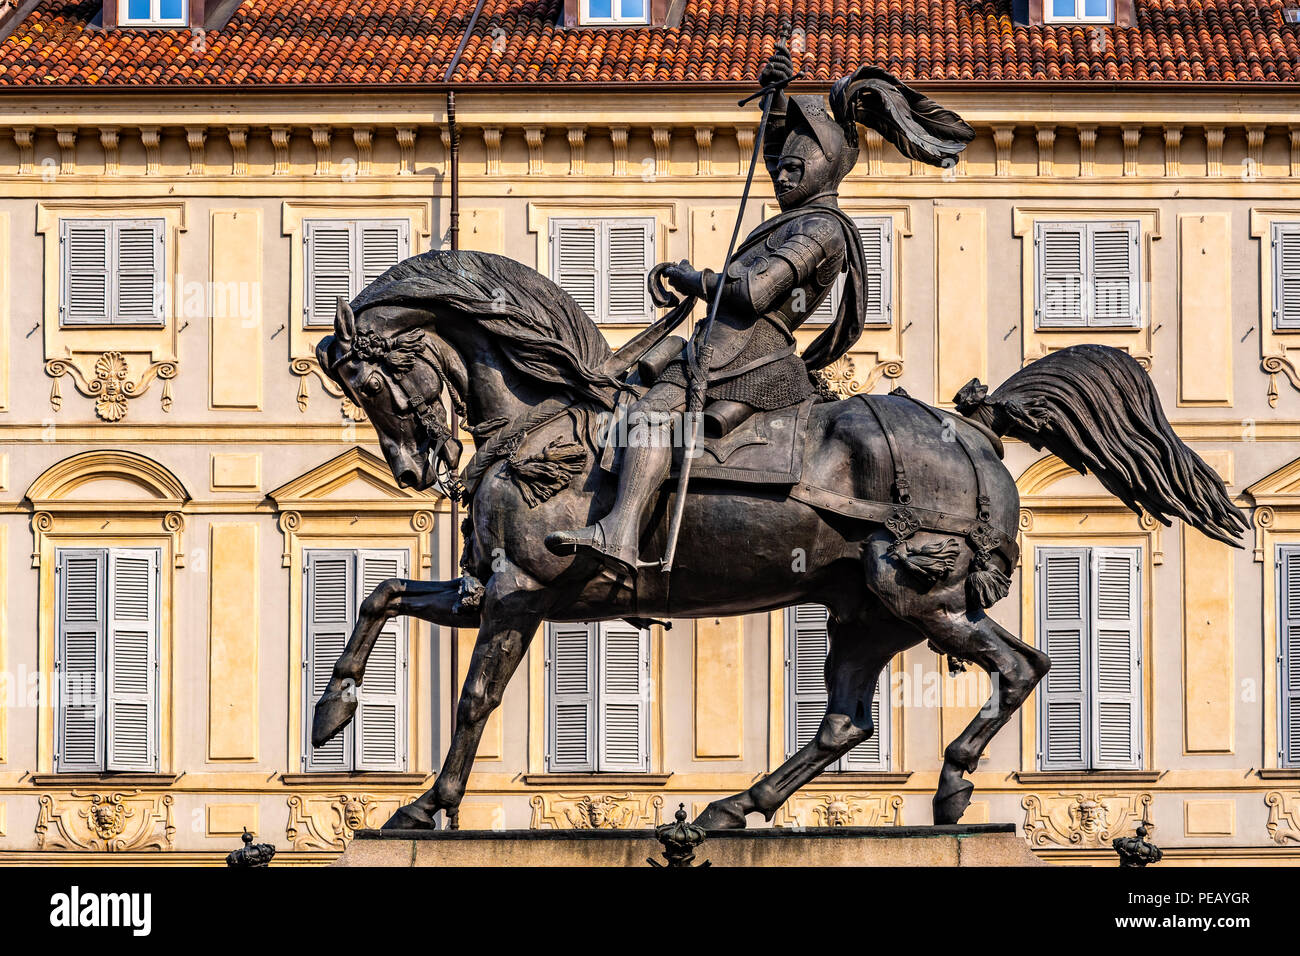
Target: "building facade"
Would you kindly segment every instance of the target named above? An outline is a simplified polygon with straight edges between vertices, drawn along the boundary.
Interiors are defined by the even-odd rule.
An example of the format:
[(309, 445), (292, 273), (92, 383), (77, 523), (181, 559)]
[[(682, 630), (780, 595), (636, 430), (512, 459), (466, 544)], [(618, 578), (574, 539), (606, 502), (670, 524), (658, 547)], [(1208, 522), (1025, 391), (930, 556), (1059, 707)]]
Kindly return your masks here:
[[(655, 317), (642, 276), (658, 260), (720, 266), (734, 220), (759, 114), (736, 108), (786, 16), (794, 52), (820, 88), (864, 61), (887, 67), (970, 120), (978, 135), (954, 171), (915, 166), (870, 134), (840, 196), (867, 248), (873, 320), (851, 352), (827, 372), (841, 395), (895, 388), (944, 407), (972, 376), (995, 386), (1028, 362), (1069, 344), (1095, 341), (1125, 349), (1149, 369), (1174, 428), (1221, 476), (1254, 525), (1242, 551), (1137, 515), (1058, 459), (1009, 441), (1005, 460), (1021, 488), (1020, 565), (994, 618), (1053, 657), (1054, 671), (982, 758), (966, 822), (1012, 822), (1045, 860), (1110, 865), (1109, 840), (1149, 818), (1169, 864), (1294, 863), (1300, 858), (1300, 358), (1300, 93), (1300, 51), (1283, 3), (983, 3), (954, 15), (945, 3), (872, 3), (845, 25), (825, 2), (767, 7), (731, 0), (725, 24), (706, 5), (581, 2), (400, 4), (382, 15), (252, 0), (67, 6), (46, 0), (19, 4), (0, 25), (0, 738), (0, 863), (219, 863), (245, 828), (278, 847), (277, 863), (321, 863), (431, 785), (448, 742), (452, 708), (475, 635), (398, 619), (380, 637), (352, 729), (319, 752), (306, 741), (311, 706), (368, 590), (385, 577), (455, 578), (459, 548), (447, 500), (396, 486), (364, 417), (321, 373), (312, 352), (335, 308), (398, 259), (450, 243), (452, 134), (447, 92), (456, 92), (460, 247), (507, 254), (561, 283), (618, 346)], [(640, 631), (621, 622), (543, 627), (484, 736), (459, 819), (462, 828), (646, 827), (748, 786), (805, 741), (821, 716), (824, 610), (807, 606), (743, 618), (678, 621)], [(894, 659), (877, 706), (879, 732), (781, 808), (772, 825), (927, 825), (944, 747), (985, 702), (987, 678), (957, 673), (923, 643)], [(777, 208), (761, 182), (744, 220), (750, 229)]]

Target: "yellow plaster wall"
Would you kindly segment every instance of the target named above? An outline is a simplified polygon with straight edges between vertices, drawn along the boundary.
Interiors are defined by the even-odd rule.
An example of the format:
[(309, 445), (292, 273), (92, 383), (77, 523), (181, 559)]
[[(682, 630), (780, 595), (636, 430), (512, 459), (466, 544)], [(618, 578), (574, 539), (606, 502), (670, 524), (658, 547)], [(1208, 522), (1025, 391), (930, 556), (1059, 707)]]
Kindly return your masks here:
[(211, 577), (208, 694), (208, 759), (215, 761), (254, 761), (258, 760), (259, 686), (259, 611), (258, 526), (248, 522), (216, 523), (211, 527), (210, 570)]

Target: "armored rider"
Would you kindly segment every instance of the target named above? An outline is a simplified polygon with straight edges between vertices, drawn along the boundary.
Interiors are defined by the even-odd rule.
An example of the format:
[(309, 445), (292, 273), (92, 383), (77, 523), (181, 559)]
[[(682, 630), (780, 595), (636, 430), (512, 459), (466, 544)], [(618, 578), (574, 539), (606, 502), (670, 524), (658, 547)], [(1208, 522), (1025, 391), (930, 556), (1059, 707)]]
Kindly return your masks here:
[[(799, 404), (816, 391), (809, 374), (840, 358), (860, 336), (864, 325), (864, 255), (857, 228), (837, 204), (837, 189), (858, 158), (858, 121), (877, 127), (903, 150), (908, 139), (927, 139), (925, 124), (916, 127), (915, 103), (901, 100), (902, 94), (924, 101), (882, 71), (867, 67), (836, 84), (829, 109), (823, 96), (776, 93), (762, 147), (781, 212), (754, 229), (738, 248), (724, 277), (685, 261), (664, 267), (663, 276), (679, 293), (710, 302), (720, 281), (724, 285), (712, 333), (704, 415), (706, 433), (724, 433), (751, 414)], [(685, 408), (689, 373), (684, 357), (668, 364), (650, 389), (629, 410), (628, 421), (643, 432), (623, 450), (616, 501), (608, 514), (591, 526), (548, 534), (545, 545), (556, 554), (588, 553), (614, 572), (634, 577), (637, 573), (640, 537), (651, 500), (667, 476), (672, 462), (672, 416)], [(836, 316), (800, 357), (793, 334), (828, 296), (842, 272), (846, 276)], [(762, 87), (788, 79), (794, 74), (789, 51), (778, 45), (761, 73)], [(863, 93), (873, 91), (890, 116), (879, 122), (865, 111)], [(913, 122), (912, 130), (896, 129), (900, 112)]]

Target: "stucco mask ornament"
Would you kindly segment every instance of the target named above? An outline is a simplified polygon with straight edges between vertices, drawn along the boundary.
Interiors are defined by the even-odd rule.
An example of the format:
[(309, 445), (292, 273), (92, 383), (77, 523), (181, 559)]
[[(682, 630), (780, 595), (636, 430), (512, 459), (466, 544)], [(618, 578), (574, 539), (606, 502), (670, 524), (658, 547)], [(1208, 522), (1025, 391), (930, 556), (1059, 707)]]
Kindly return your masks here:
[[(459, 500), (465, 491), (457, 473), (462, 446), (449, 427), (440, 395), (449, 384), (438, 365), (427, 333), (419, 328), (388, 336), (374, 327), (360, 326), (349, 304), (339, 299), (334, 335), (322, 341), (317, 350), (319, 363), (342, 383), (354, 402), (374, 418), (387, 403), (392, 414), (410, 420), (426, 458), (424, 469), (432, 474), (431, 485), (451, 499)], [(463, 403), (453, 389), (448, 389), (454, 404), (463, 416)], [(401, 484), (417, 484), (419, 475), (404, 481), (401, 470), (394, 468)], [(390, 448), (383, 444), (386, 456)]]

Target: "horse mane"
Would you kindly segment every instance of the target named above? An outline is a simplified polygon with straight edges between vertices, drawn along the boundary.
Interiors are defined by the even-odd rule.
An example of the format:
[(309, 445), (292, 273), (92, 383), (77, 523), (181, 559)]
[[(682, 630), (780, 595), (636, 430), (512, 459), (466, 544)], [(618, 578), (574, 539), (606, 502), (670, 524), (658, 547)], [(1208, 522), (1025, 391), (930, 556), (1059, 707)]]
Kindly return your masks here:
[[(355, 315), (375, 306), (402, 305), (434, 313), (438, 322), (471, 322), (491, 334), (509, 362), (520, 372), (542, 382), (560, 386), (609, 408), (620, 383), (600, 370), (613, 355), (601, 331), (567, 292), (534, 270), (502, 255), (471, 251), (431, 251), (407, 259), (390, 268), (350, 303)], [(387, 329), (384, 334), (393, 335), (405, 330)]]

